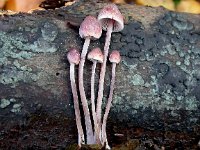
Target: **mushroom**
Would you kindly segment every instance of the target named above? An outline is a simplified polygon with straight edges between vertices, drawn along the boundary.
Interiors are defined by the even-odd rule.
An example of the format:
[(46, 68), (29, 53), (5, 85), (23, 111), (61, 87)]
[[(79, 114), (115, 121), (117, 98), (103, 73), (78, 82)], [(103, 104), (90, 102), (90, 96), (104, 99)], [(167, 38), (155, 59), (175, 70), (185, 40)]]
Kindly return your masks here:
[(103, 55), (100, 48), (96, 47), (98, 48), (95, 48), (91, 51), (89, 52), (87, 56), (89, 60), (93, 62), (92, 70), (91, 83), (91, 101), (92, 109), (92, 113), (94, 124), (95, 135), (96, 141), (97, 144), (101, 144), (98, 132), (97, 120), (96, 116), (95, 103), (94, 85), (95, 81), (95, 73), (96, 65), (99, 61), (99, 63), (103, 63)]
[(102, 65), (101, 68), (99, 83), (98, 95), (97, 102), (97, 111), (96, 109), (97, 115), (97, 120), (99, 128), (101, 127), (101, 109), (103, 94), (104, 85), (104, 81), (106, 69), (106, 65), (108, 54), (109, 47), (111, 38), (111, 33), (121, 31), (124, 27), (124, 23), (122, 14), (120, 12), (115, 4), (108, 4), (110, 5), (106, 5), (100, 12), (98, 16), (98, 19), (102, 26), (103, 30), (107, 30), (105, 42), (104, 49), (104, 60)]
[(75, 111), (76, 121), (78, 132), (78, 144), (81, 148), (81, 144), (85, 144), (85, 141), (83, 129), (81, 123), (81, 118), (78, 99), (77, 89), (75, 81), (74, 71), (75, 65), (78, 65), (80, 61), (80, 54), (76, 49), (72, 49), (68, 51), (67, 58), (70, 64), (70, 78), (72, 91), (74, 102), (74, 107)]
[(83, 77), (83, 71), (84, 67), (85, 59), (91, 39), (95, 40), (96, 39), (100, 38), (100, 37), (102, 33), (102, 29), (100, 24), (96, 18), (92, 16), (87, 16), (81, 24), (79, 29), (79, 33), (80, 37), (85, 39), (81, 55), (81, 58), (79, 66), (79, 75), (78, 73), (79, 79), (79, 87), (80, 95), (84, 113), (85, 119), (86, 132), (87, 140), (87, 144), (94, 144), (94, 137), (92, 127), (88, 105), (84, 88)]
[(112, 99), (113, 95), (115, 80), (115, 74), (116, 64), (118, 64), (120, 62), (121, 58), (119, 51), (115, 50), (113, 50), (110, 55), (109, 60), (112, 64), (112, 75), (110, 89), (109, 95), (106, 107), (105, 113), (103, 118), (102, 131), (102, 144), (105, 144), (106, 142), (106, 147), (108, 146), (107, 141), (106, 128), (106, 124), (108, 116), (111, 106)]

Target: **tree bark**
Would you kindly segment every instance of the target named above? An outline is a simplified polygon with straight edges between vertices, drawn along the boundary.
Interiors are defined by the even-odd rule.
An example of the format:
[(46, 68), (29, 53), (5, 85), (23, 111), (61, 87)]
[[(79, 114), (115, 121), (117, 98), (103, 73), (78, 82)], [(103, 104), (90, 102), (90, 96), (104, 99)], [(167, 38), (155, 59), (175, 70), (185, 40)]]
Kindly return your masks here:
[[(180, 142), (183, 134), (187, 142), (182, 141), (183, 145), (190, 148), (193, 142), (198, 141), (200, 130), (200, 35), (200, 16), (191, 14), (171, 12), (161, 7), (155, 8), (132, 5), (122, 5), (118, 7), (123, 14), (125, 21), (125, 26), (124, 30), (118, 33), (112, 33), (112, 41), (110, 49), (114, 49), (119, 50), (122, 56), (122, 62), (116, 67), (116, 86), (113, 98), (113, 103), (107, 124), (108, 128), (113, 130), (107, 130), (109, 139), (116, 138), (115, 133), (123, 133), (126, 138), (141, 138), (145, 135), (158, 138), (165, 136), (162, 142), (166, 144), (168, 138), (168, 144), (175, 141)], [(77, 135), (71, 90), (69, 76), (69, 64), (66, 58), (66, 53), (70, 48), (75, 47), (81, 50), (84, 42), (79, 36), (78, 32), (81, 21), (88, 15), (92, 15), (96, 16), (105, 3), (82, 2), (78, 2), (70, 6), (53, 10), (35, 11), (30, 14), (25, 13), (11, 14), (4, 11), (0, 17), (0, 132), (0, 147), (5, 148), (17, 146), (23, 148), (38, 146), (39, 148), (65, 147), (69, 144), (76, 143)], [(84, 82), (86, 89), (86, 95), (89, 100), (90, 94), (90, 81), (92, 62), (86, 61), (85, 67)], [(104, 105), (105, 107), (108, 96), (111, 74), (111, 64), (108, 62), (105, 82), (104, 97)], [(105, 37), (105, 31), (99, 40), (92, 41), (89, 50), (97, 46), (103, 49)], [(100, 66), (97, 66), (96, 85), (96, 96), (97, 92)], [(133, 130), (137, 128), (143, 129), (140, 134)], [(35, 142), (28, 142), (31, 140)]]

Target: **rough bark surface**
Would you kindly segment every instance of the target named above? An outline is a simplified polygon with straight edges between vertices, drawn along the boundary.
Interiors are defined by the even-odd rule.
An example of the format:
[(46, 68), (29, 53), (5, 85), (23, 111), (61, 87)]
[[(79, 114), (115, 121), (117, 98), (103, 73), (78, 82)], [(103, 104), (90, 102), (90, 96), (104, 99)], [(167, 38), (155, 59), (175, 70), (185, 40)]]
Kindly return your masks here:
[[(126, 24), (124, 30), (118, 33), (113, 33), (112, 38), (111, 49), (119, 49), (122, 56), (122, 62), (117, 66), (116, 81), (116, 86), (113, 99), (113, 106), (110, 113), (108, 123), (108, 139), (112, 146), (124, 140), (136, 138), (141, 140), (152, 139), (156, 140), (157, 145), (171, 148), (182, 147), (190, 149), (195, 149), (199, 140), (200, 134), (200, 44), (200, 16), (190, 14), (171, 12), (161, 8), (155, 8), (130, 5), (123, 5), (118, 7), (124, 15)], [(16, 149), (39, 148), (43, 149), (52, 148), (63, 148), (73, 143), (77, 143), (77, 135), (69, 77), (69, 64), (66, 58), (66, 53), (70, 48), (75, 47), (81, 50), (84, 41), (78, 36), (78, 29), (81, 22), (86, 15), (97, 15), (97, 13), (106, 3), (75, 3), (74, 5), (53, 10), (43, 11), (36, 11), (31, 14), (26, 14), (22, 13), (16, 14), (3, 13), (0, 17), (0, 148), (9, 149)], [(85, 69), (84, 80), (88, 99), (90, 96), (90, 80), (92, 63), (87, 60)], [(105, 83), (104, 104), (108, 96), (111, 74), (111, 63), (108, 64)], [(90, 49), (97, 46), (104, 48), (105, 32), (99, 40), (91, 42)], [(116, 136), (115, 132), (124, 134), (123, 138)], [(98, 83), (99, 65), (96, 77), (96, 83)]]

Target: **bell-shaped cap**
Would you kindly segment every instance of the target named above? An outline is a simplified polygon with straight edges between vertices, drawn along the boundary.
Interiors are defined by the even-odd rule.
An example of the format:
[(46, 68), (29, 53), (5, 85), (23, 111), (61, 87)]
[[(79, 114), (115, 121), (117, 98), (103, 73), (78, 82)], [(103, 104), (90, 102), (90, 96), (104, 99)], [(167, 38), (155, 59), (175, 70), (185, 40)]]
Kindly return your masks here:
[(80, 61), (80, 53), (77, 49), (73, 48), (72, 49), (71, 48), (67, 54), (67, 58), (70, 64), (72, 63), (73, 64), (78, 65)]
[(113, 22), (113, 32), (117, 32), (123, 30), (124, 26), (124, 21), (123, 17), (121, 13), (115, 4), (110, 4), (108, 5), (107, 5), (99, 12), (98, 19), (102, 26), (103, 30), (107, 30), (108, 26), (108, 25), (112, 20)]
[(121, 60), (121, 57), (119, 51), (115, 50), (114, 50), (110, 53), (109, 60), (111, 63), (116, 63), (118, 64)]
[(95, 17), (91, 16), (87, 16), (81, 24), (79, 30), (79, 34), (81, 38), (84, 38), (89, 37), (94, 40), (97, 39), (99, 39), (100, 38), (102, 33), (102, 29), (101, 25)]
[(98, 48), (98, 47), (93, 49), (88, 53), (87, 58), (91, 61), (96, 61), (100, 63), (103, 63), (103, 54), (100, 48)]

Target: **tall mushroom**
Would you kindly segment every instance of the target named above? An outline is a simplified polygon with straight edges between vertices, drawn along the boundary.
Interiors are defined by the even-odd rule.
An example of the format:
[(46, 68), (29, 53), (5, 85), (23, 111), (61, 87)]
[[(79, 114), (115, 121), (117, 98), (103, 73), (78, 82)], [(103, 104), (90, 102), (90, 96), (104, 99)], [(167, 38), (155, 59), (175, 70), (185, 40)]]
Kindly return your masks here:
[(74, 70), (75, 65), (78, 65), (80, 61), (80, 54), (76, 49), (72, 49), (68, 51), (67, 58), (70, 64), (70, 77), (72, 92), (74, 101), (74, 105), (76, 120), (77, 127), (78, 133), (78, 145), (81, 146), (81, 144), (85, 144), (85, 141), (83, 129), (81, 123), (81, 118), (78, 99), (77, 89), (75, 81)]
[[(109, 60), (112, 64), (112, 75), (110, 89), (108, 100), (106, 107), (105, 113), (103, 118), (102, 131), (102, 144), (106, 143), (107, 144), (106, 127), (106, 123), (108, 116), (111, 106), (113, 94), (115, 81), (115, 74), (116, 64), (118, 64), (120, 62), (121, 58), (119, 51), (115, 50), (113, 50), (110, 55)], [(109, 145), (107, 145), (105, 145), (107, 146)]]
[(96, 47), (98, 48), (95, 48), (91, 51), (89, 52), (87, 56), (89, 60), (93, 62), (92, 70), (91, 83), (91, 101), (92, 109), (92, 113), (94, 124), (95, 137), (96, 141), (97, 144), (101, 144), (98, 130), (97, 121), (96, 115), (95, 104), (95, 96), (94, 91), (95, 75), (95, 71), (97, 63), (100, 62), (98, 63), (103, 63), (103, 55), (100, 48)]
[(115, 4), (108, 4), (110, 5), (106, 5), (100, 12), (98, 16), (98, 19), (102, 26), (103, 30), (107, 30), (105, 42), (104, 49), (104, 60), (102, 65), (101, 68), (99, 83), (98, 95), (97, 102), (97, 111), (96, 109), (97, 115), (97, 120), (99, 128), (101, 127), (101, 109), (103, 94), (104, 85), (104, 81), (106, 69), (106, 65), (108, 54), (109, 47), (111, 38), (111, 33), (121, 31), (124, 27), (124, 23), (122, 14), (120, 12)]
[(81, 58), (79, 66), (79, 75), (78, 73), (79, 79), (79, 87), (80, 95), (84, 113), (85, 119), (86, 132), (87, 140), (87, 144), (94, 144), (94, 137), (92, 127), (88, 105), (84, 88), (83, 77), (83, 71), (84, 67), (85, 59), (91, 39), (95, 40), (96, 39), (100, 38), (100, 37), (102, 33), (102, 29), (100, 24), (95, 17), (91, 16), (87, 16), (81, 24), (79, 29), (79, 33), (80, 37), (85, 39), (81, 55)]

